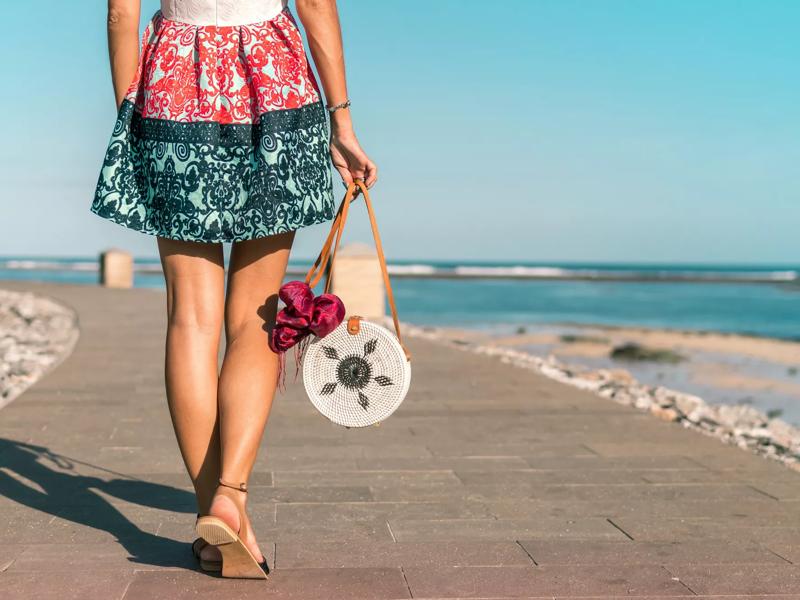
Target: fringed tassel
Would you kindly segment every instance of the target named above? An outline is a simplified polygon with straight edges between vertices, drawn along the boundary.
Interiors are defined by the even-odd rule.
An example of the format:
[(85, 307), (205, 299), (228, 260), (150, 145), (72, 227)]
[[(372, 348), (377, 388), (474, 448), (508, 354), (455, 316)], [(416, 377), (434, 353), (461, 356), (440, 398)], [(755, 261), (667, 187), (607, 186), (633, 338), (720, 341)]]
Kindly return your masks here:
[(286, 362), (285, 351), (277, 353), (279, 361), (278, 366), (277, 387), (281, 393), (285, 392), (285, 374)]
[[(297, 380), (304, 355), (309, 344), (311, 336), (306, 336), (294, 345), (295, 368), (294, 381)], [(281, 393), (285, 392), (286, 385), (285, 381), (286, 377), (286, 351), (282, 351), (277, 353), (279, 359), (277, 385), (278, 388)]]
[(295, 381), (296, 381), (303, 358), (306, 350), (311, 340), (312, 335), (308, 335), (302, 339), (296, 344), (295, 349)]

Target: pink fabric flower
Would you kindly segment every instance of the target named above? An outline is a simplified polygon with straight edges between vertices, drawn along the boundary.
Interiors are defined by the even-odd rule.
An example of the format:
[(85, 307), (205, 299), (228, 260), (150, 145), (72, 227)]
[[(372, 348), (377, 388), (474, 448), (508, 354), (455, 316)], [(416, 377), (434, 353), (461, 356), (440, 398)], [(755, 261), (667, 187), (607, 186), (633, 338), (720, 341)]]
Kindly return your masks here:
[(316, 297), (308, 284), (300, 281), (289, 281), (279, 289), (279, 297), (286, 306), (277, 314), (276, 322), (269, 339), (270, 348), (276, 353), (281, 353), (296, 345), (311, 333), (322, 338), (332, 331), (344, 320), (345, 308), (340, 298), (333, 294), (322, 294)]

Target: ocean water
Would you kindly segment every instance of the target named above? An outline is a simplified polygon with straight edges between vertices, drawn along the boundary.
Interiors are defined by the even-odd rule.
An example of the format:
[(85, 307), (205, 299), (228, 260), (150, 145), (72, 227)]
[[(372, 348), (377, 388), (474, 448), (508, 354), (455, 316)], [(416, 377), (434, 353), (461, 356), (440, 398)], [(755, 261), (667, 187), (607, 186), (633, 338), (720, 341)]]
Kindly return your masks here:
[[(597, 324), (730, 332), (788, 339), (800, 339), (800, 266), (638, 265), (612, 264), (530, 264), (423, 262), (400, 262), (392, 263), (393, 285), (401, 319), (418, 324), (478, 328), (512, 332), (521, 326), (554, 323)], [(0, 279), (26, 279), (94, 285), (98, 281), (97, 260), (91, 257), (48, 258), (0, 257)], [(141, 287), (164, 287), (157, 258), (136, 261), (135, 285)], [(290, 263), (290, 279), (299, 277), (309, 265), (300, 261)]]
[(474, 280), (466, 279), (436, 280), (399, 279), (394, 285), (398, 308), (402, 319), (419, 324), (498, 329), (511, 332), (524, 325), (552, 323), (598, 324), (742, 333), (788, 339), (800, 339), (800, 287), (784, 284), (703, 283), (645, 282)]

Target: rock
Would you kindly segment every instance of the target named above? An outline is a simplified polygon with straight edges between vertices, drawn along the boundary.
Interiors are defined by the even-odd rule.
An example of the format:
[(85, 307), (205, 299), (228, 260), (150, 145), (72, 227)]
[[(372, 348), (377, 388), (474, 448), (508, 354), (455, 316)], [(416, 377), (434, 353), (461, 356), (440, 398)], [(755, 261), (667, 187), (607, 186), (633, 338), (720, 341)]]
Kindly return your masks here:
[(610, 353), (610, 357), (616, 360), (639, 361), (645, 361), (670, 364), (678, 363), (686, 360), (686, 358), (674, 351), (667, 349), (649, 348), (636, 343), (627, 343), (613, 348)]
[(717, 405), (715, 408), (718, 422), (732, 429), (747, 429), (764, 426), (768, 420), (765, 415), (750, 405)]
[(682, 414), (687, 415), (691, 414), (699, 407), (705, 405), (705, 402), (699, 397), (687, 394), (678, 394), (675, 399), (675, 406)]
[(666, 421), (675, 421), (679, 419), (680, 415), (678, 411), (673, 408), (666, 408), (655, 404), (650, 407), (650, 412), (659, 418)]
[(634, 384), (635, 380), (629, 371), (624, 369), (611, 369), (607, 371), (611, 380), (617, 383), (628, 385)]
[(696, 406), (691, 412), (686, 415), (688, 420), (694, 423), (699, 424), (704, 423), (714, 425), (718, 425), (717, 415), (709, 406), (704, 403), (703, 404)]

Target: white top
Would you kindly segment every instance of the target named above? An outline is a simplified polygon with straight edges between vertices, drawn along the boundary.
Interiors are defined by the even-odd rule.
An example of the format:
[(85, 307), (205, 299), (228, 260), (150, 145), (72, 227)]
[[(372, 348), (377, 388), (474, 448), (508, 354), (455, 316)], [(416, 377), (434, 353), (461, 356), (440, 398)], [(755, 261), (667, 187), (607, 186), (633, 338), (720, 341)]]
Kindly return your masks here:
[(202, 26), (206, 25), (227, 26), (249, 24), (268, 20), (278, 15), (287, 6), (288, 0), (161, 0), (161, 12), (166, 19)]

